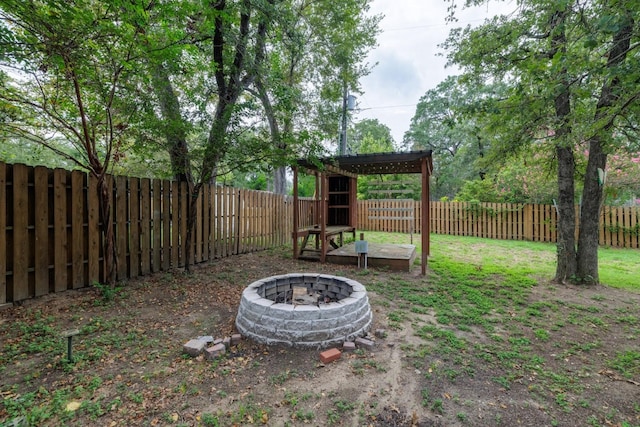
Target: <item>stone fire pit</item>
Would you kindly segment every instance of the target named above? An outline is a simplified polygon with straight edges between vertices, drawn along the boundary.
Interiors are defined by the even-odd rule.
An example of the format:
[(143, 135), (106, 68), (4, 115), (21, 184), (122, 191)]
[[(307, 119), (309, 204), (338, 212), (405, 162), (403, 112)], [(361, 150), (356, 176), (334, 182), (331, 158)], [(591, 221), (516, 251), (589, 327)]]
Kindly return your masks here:
[(354, 339), (364, 335), (370, 330), (372, 315), (365, 287), (357, 281), (342, 277), (322, 274), (305, 274), (299, 273), (268, 277), (251, 283), (243, 292), (236, 320), (236, 327), (241, 334), (258, 342), (266, 344), (283, 344), (296, 347), (326, 347)]

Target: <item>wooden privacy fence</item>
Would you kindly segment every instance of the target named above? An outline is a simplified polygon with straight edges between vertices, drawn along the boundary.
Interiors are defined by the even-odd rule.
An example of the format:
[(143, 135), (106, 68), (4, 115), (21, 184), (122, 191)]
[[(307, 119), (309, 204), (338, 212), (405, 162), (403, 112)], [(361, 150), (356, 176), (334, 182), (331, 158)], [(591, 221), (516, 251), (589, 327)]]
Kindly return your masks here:
[[(102, 225), (95, 179), (82, 172), (0, 163), (0, 287), (0, 305), (50, 293), (89, 286), (95, 282), (103, 282), (105, 277), (102, 248)], [(157, 180), (111, 176), (112, 217), (117, 249), (117, 279), (121, 280), (184, 266), (186, 243), (188, 190), (187, 184), (168, 180)], [(193, 262), (198, 263), (217, 258), (279, 246), (289, 242), (291, 234), (292, 198), (264, 192), (224, 187), (204, 186), (199, 196), (194, 234)], [(302, 211), (310, 211), (311, 200), (304, 199), (299, 201)], [(312, 225), (307, 215), (304, 225)]]
[[(557, 214), (554, 206), (548, 205), (454, 202), (431, 202), (430, 223), (431, 233), (513, 240), (524, 240), (546, 242), (557, 242)], [(411, 218), (415, 219), (414, 229), (417, 234), (422, 230), (420, 201), (412, 201), (414, 213), (406, 213), (404, 218), (397, 213), (405, 211), (407, 201), (387, 200), (358, 201), (358, 228), (364, 230), (409, 233)], [(640, 209), (636, 207), (611, 207), (605, 206), (601, 213), (599, 241), (601, 245), (617, 247), (640, 248)], [(396, 212), (396, 219), (390, 215), (381, 215), (381, 212)], [(579, 208), (576, 206), (576, 218), (579, 218)]]
[[(103, 282), (105, 274), (102, 247), (102, 225), (95, 179), (82, 172), (0, 163), (0, 305), (50, 293), (89, 286), (95, 282)], [(117, 259), (116, 278), (121, 280), (184, 266), (186, 242), (188, 190), (186, 184), (173, 181), (109, 176), (112, 204), (112, 222), (116, 239)], [(292, 228), (293, 202), (291, 198), (264, 192), (224, 187), (204, 186), (198, 197), (193, 243), (193, 263), (199, 263), (213, 259), (275, 247), (290, 243)], [(431, 202), (431, 233), (548, 242), (556, 242), (556, 211), (550, 205)], [(422, 231), (420, 203), (407, 200), (370, 200), (358, 202), (358, 228), (364, 230), (409, 233)], [(606, 246), (640, 248), (640, 209), (605, 207), (602, 212), (599, 243)], [(300, 227), (313, 225), (317, 203), (310, 199), (300, 199)]]

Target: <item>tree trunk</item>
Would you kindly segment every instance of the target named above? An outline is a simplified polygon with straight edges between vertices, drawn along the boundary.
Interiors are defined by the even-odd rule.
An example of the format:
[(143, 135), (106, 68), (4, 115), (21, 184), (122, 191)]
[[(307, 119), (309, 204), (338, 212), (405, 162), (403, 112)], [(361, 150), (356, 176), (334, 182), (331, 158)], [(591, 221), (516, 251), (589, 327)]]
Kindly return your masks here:
[(575, 211), (574, 198), (575, 192), (574, 183), (575, 167), (574, 156), (572, 148), (559, 144), (556, 148), (556, 153), (558, 160), (558, 187), (559, 193), (557, 205), (558, 223), (557, 260), (556, 271), (554, 281), (560, 283), (564, 283), (574, 277), (577, 268), (576, 263), (575, 220)]
[(99, 198), (103, 237), (104, 270), (105, 282), (113, 288), (116, 281), (117, 261), (115, 235), (113, 227), (113, 222), (111, 218), (112, 192), (112, 188), (107, 181), (107, 174), (103, 174), (97, 176), (98, 182), (97, 189)]
[(168, 146), (173, 175), (176, 180), (184, 182), (192, 182), (191, 168), (189, 158), (185, 127), (181, 113), (179, 100), (176, 95), (169, 77), (169, 73), (162, 63), (158, 63), (154, 65), (152, 83), (156, 96), (158, 100), (164, 124), (164, 133)]
[(185, 272), (190, 273), (193, 260), (194, 241), (193, 236), (194, 228), (197, 217), (197, 206), (199, 193), (202, 186), (202, 182), (192, 186), (190, 182), (188, 191), (189, 195), (189, 199), (187, 207), (187, 232), (185, 238), (185, 247), (183, 248), (185, 259)]
[[(575, 187), (574, 183), (575, 173), (575, 162), (573, 150), (568, 137), (572, 133), (568, 118), (571, 112), (570, 95), (570, 86), (567, 68), (563, 68), (559, 71), (558, 78), (560, 89), (554, 100), (555, 114), (560, 124), (555, 133), (556, 141), (556, 153), (558, 164), (558, 199), (557, 203), (558, 225), (557, 260), (556, 272), (554, 280), (560, 283), (564, 283), (575, 275), (576, 269), (575, 215)], [(551, 25), (552, 35), (551, 44), (552, 58), (559, 51), (566, 55), (566, 44), (565, 23), (567, 15), (567, 10), (556, 12), (552, 18)]]
[(575, 283), (595, 284), (599, 283), (598, 266), (599, 228), (600, 211), (603, 193), (598, 177), (598, 169), (605, 170), (606, 164), (606, 155), (603, 151), (600, 138), (596, 137), (589, 142), (589, 157), (585, 176), (581, 209), (577, 258), (577, 270), (575, 276)]
[[(615, 116), (613, 114), (604, 124), (601, 130), (589, 139), (589, 154), (583, 192), (583, 200), (581, 208), (580, 228), (578, 245), (576, 281), (580, 283), (599, 283), (598, 262), (599, 230), (600, 213), (603, 197), (604, 182), (599, 181), (599, 170), (605, 171), (607, 155), (603, 147), (604, 143), (603, 138), (608, 137), (613, 126)], [(612, 45), (608, 55), (607, 68), (612, 70), (619, 66), (625, 60), (630, 48), (630, 41), (633, 34), (634, 21), (629, 13), (627, 21), (614, 36)], [(603, 85), (596, 109), (594, 119), (596, 123), (602, 122), (610, 113), (610, 109), (618, 99), (617, 91), (621, 83), (619, 77), (614, 77)]]
[(241, 10), (237, 37), (233, 51), (232, 67), (225, 67), (226, 50), (230, 48), (225, 39), (225, 21), (222, 17), (226, 14), (227, 3), (222, 1), (211, 4), (219, 13), (215, 20), (213, 39), (213, 59), (216, 64), (215, 77), (218, 98), (212, 123), (206, 143), (200, 167), (200, 179), (190, 190), (190, 199), (188, 207), (188, 214), (185, 256), (185, 271), (190, 273), (193, 254), (193, 228), (195, 224), (198, 194), (204, 183), (208, 183), (214, 179), (219, 162), (226, 155), (228, 142), (226, 134), (238, 99), (241, 93), (252, 84), (262, 63), (268, 20), (264, 17), (257, 23), (256, 40), (256, 47), (252, 67), (247, 67), (247, 48), (250, 37), (250, 26), (253, 9), (250, 0), (243, 0)]
[(276, 194), (280, 194), (282, 195), (286, 194), (286, 167), (284, 166), (276, 168), (273, 174), (273, 187), (272, 191)]
[[(286, 149), (286, 145), (282, 143), (282, 140), (280, 131), (273, 106), (266, 90), (260, 78), (257, 78), (255, 82), (258, 96), (263, 106), (267, 120), (269, 125), (272, 142), (273, 145), (281, 149)], [(285, 194), (286, 190), (286, 167), (282, 166), (275, 169), (272, 176), (273, 180), (272, 191), (277, 194)]]

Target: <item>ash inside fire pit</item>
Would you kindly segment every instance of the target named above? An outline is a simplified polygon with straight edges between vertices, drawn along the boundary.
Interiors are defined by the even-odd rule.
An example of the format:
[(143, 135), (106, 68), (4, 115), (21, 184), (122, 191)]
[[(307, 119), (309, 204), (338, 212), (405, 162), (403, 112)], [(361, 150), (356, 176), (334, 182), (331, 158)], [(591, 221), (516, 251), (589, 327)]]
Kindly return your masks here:
[(342, 277), (320, 274), (289, 274), (265, 278), (252, 283), (244, 290), (236, 320), (236, 326), (242, 334), (259, 342), (269, 344), (282, 344), (299, 347), (325, 347), (362, 336), (370, 329), (372, 316), (365, 287), (357, 281)]

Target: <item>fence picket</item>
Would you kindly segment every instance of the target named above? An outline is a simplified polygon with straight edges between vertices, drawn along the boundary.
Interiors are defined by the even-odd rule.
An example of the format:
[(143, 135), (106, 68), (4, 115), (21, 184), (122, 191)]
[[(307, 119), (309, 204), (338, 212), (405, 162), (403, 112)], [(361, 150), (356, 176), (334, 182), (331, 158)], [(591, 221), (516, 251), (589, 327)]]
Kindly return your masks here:
[(140, 182), (140, 249), (140, 271), (141, 275), (148, 275), (151, 271), (151, 193), (150, 179), (144, 178)]
[(634, 248), (638, 248), (638, 231), (639, 231), (638, 214), (637, 210), (630, 208), (629, 209), (630, 221), (629, 225), (630, 229), (630, 243), (629, 247)]
[(129, 209), (130, 223), (129, 227), (130, 231), (129, 242), (129, 255), (130, 277), (137, 277), (141, 274), (140, 253), (140, 178), (130, 178), (129, 183)]
[(210, 251), (209, 247), (210, 237), (209, 232), (210, 234), (209, 227), (210, 223), (209, 219), (210, 215), (210, 190), (205, 186), (202, 190), (202, 199), (203, 203), (202, 218), (202, 250), (201, 261), (206, 261), (210, 259)]
[(179, 212), (179, 183), (174, 180), (171, 184), (170, 218), (171, 236), (171, 267), (176, 268), (179, 266), (180, 241)]
[(152, 210), (153, 214), (152, 221), (152, 272), (158, 272), (162, 270), (161, 266), (162, 228), (161, 220), (162, 214), (162, 203), (161, 184), (161, 180), (152, 180)]
[(61, 169), (54, 169), (54, 176), (54, 275), (54, 287), (56, 292), (67, 290), (67, 195), (66, 186), (67, 172)]
[(87, 236), (88, 240), (87, 267), (87, 284), (90, 285), (100, 282), (100, 247), (101, 243), (100, 224), (100, 215), (99, 210), (100, 204), (98, 188), (98, 181), (93, 175), (89, 175), (87, 185)]
[(71, 236), (72, 286), (74, 290), (85, 286), (84, 275), (84, 241), (85, 233), (83, 233), (84, 213), (84, 182), (86, 178), (86, 174), (78, 170), (71, 171)]
[(203, 192), (202, 187), (198, 194), (196, 204), (196, 219), (194, 227), (194, 238), (195, 236), (194, 245), (194, 262), (198, 263), (202, 261), (202, 249), (203, 229), (202, 225), (203, 207)]
[(127, 245), (130, 232), (128, 225), (128, 220), (127, 203), (128, 199), (127, 186), (127, 178), (122, 176), (117, 176), (115, 179), (115, 218), (115, 228), (117, 255), (117, 280), (123, 280), (128, 277), (127, 260)]
[(48, 182), (49, 172), (47, 168), (37, 166), (34, 170), (34, 188), (35, 238), (34, 250), (35, 254), (34, 263), (34, 283), (35, 296), (41, 296), (49, 293), (49, 245), (48, 241), (49, 237), (48, 223), (49, 219), (49, 205), (48, 201), (49, 193), (49, 187)]
[(624, 234), (625, 227), (625, 223), (624, 208), (616, 207), (615, 209), (616, 219), (618, 234), (618, 244), (615, 246), (624, 247), (625, 243), (625, 232)]
[(9, 290), (14, 300), (21, 300), (32, 296), (29, 289), (29, 249), (28, 216), (23, 213), (28, 211), (28, 196), (29, 192), (28, 185), (28, 170), (27, 166), (20, 164), (15, 164), (12, 169), (12, 193), (13, 199), (11, 215), (10, 216), (13, 227), (13, 236), (8, 247), (13, 247), (12, 280), (12, 285)]

